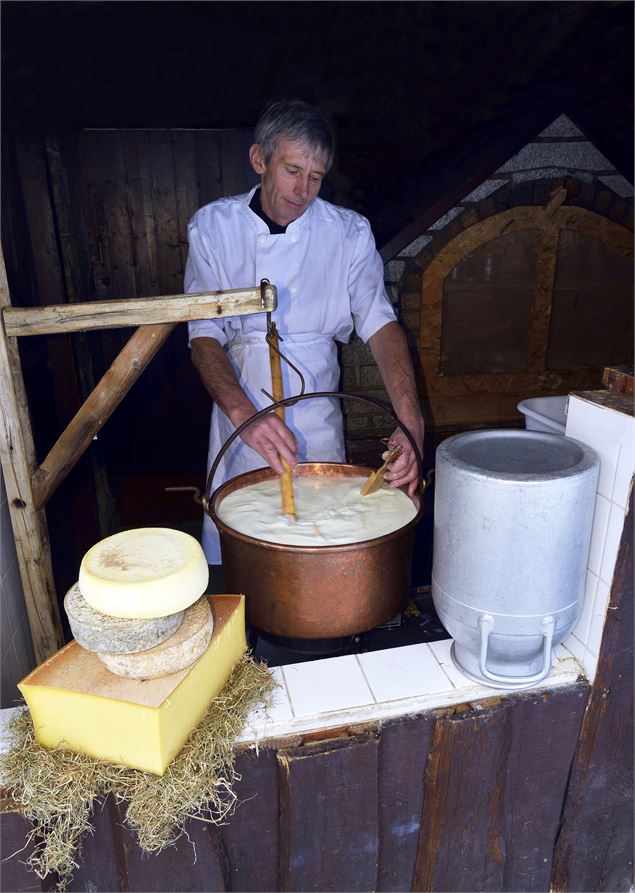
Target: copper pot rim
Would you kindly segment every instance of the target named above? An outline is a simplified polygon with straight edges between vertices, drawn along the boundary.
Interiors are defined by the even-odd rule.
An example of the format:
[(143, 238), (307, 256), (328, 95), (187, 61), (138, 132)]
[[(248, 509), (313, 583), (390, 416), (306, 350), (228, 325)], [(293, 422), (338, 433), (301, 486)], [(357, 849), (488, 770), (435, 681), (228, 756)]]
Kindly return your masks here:
[[(248, 545), (258, 546), (274, 552), (289, 552), (293, 554), (313, 554), (342, 553), (375, 547), (408, 533), (419, 521), (423, 513), (424, 502), (422, 493), (417, 493), (412, 497), (408, 497), (414, 502), (418, 501), (417, 513), (408, 523), (399, 528), (381, 536), (352, 543), (318, 546), (306, 546), (279, 543), (257, 538), (240, 532), (232, 528), (219, 518), (215, 510), (225, 496), (252, 483), (274, 479), (279, 475), (267, 465), (241, 474), (225, 482), (215, 490), (210, 501), (209, 514), (213, 521), (221, 532)], [(309, 476), (316, 473), (325, 477), (367, 477), (377, 469), (348, 463), (304, 462), (297, 465), (293, 473), (299, 476)]]

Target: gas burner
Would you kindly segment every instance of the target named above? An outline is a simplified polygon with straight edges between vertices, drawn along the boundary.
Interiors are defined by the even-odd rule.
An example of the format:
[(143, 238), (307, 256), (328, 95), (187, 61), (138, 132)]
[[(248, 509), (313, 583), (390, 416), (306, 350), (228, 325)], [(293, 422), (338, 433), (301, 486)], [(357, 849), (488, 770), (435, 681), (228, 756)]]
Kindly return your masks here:
[(269, 666), (277, 666), (292, 663), (297, 663), (356, 653), (359, 648), (360, 635), (322, 639), (307, 639), (289, 638), (273, 635), (249, 626), (248, 631), (248, 641), (254, 656), (258, 659), (265, 660)]
[(392, 619), (372, 630), (347, 637), (324, 639), (301, 639), (276, 636), (251, 627), (247, 629), (249, 646), (255, 658), (264, 661), (271, 667), (304, 662), (352, 654), (359, 654), (407, 645), (431, 642), (451, 638), (438, 619), (432, 603), (429, 586), (416, 589), (410, 594), (402, 611)]

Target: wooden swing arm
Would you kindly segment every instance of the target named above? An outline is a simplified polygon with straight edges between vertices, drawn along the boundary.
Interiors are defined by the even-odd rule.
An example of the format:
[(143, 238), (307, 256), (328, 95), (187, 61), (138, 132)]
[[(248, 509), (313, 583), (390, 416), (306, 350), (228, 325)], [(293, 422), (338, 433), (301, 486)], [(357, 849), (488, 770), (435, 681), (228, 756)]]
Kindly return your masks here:
[(277, 304), (277, 289), (268, 283), (258, 287), (170, 296), (152, 297), (43, 306), (31, 308), (5, 307), (3, 317), (6, 334), (13, 337), (18, 336), (66, 333), (106, 328), (115, 328), (183, 322), (202, 319), (214, 319), (276, 310)]

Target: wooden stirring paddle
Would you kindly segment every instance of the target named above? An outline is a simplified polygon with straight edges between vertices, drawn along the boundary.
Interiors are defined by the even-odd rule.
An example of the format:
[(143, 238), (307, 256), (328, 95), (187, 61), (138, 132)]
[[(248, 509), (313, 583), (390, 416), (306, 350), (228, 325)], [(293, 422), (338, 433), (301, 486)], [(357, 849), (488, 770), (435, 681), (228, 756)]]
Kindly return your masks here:
[(384, 481), (384, 475), (388, 465), (394, 461), (403, 451), (403, 445), (396, 445), (389, 453), (386, 459), (379, 469), (372, 473), (360, 489), (360, 495), (365, 496), (375, 492), (380, 489)]
[[(280, 356), (277, 351), (278, 343), (278, 332), (273, 322), (268, 338), (272, 384), (272, 394), (276, 402), (282, 401), (284, 397), (281, 368)], [(292, 481), (292, 472), (286, 461), (280, 456), (282, 463), (286, 470), (280, 477), (283, 513), (296, 521), (295, 505)], [(275, 411), (279, 418), (284, 421), (285, 414), (284, 407), (278, 407)]]

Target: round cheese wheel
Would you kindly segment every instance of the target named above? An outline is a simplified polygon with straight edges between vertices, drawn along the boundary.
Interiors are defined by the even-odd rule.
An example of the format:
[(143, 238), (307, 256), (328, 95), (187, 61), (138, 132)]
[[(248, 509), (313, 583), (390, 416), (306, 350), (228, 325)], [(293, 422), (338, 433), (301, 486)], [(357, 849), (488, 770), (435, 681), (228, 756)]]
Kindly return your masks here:
[(205, 556), (199, 542), (188, 534), (170, 528), (138, 528), (117, 533), (95, 544), (86, 554), (81, 562), (78, 581), (82, 596), (93, 609), (109, 616), (137, 619), (147, 619), (170, 615), (189, 607), (205, 592), (209, 577), (209, 570)]
[(119, 676), (134, 678), (155, 678), (187, 668), (204, 653), (210, 643), (214, 626), (212, 612), (207, 598), (202, 598), (186, 610), (184, 620), (175, 634), (163, 643), (146, 651), (129, 654), (98, 653), (98, 657), (111, 672)]
[(92, 652), (120, 652), (131, 653), (147, 650), (161, 643), (174, 634), (184, 619), (184, 610), (162, 617), (143, 620), (115, 617), (107, 615), (93, 609), (83, 598), (77, 582), (68, 592), (64, 599), (64, 605), (73, 637), (85, 649)]

